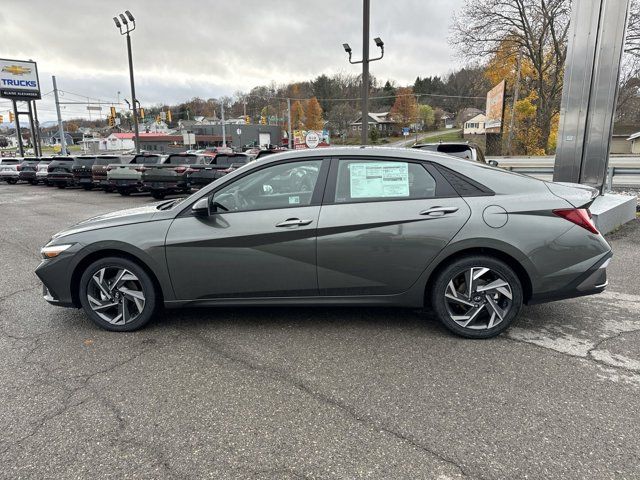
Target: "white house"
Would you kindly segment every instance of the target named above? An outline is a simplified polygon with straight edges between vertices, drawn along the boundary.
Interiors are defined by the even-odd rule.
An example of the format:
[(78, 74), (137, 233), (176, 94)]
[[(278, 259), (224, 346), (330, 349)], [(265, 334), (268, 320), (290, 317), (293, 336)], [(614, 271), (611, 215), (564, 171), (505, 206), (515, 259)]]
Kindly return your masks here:
[(484, 114), (480, 113), (466, 121), (463, 126), (463, 135), (485, 135), (486, 131), (485, 127), (486, 117)]
[(130, 150), (135, 148), (134, 135), (133, 133), (111, 133), (106, 139), (106, 150)]

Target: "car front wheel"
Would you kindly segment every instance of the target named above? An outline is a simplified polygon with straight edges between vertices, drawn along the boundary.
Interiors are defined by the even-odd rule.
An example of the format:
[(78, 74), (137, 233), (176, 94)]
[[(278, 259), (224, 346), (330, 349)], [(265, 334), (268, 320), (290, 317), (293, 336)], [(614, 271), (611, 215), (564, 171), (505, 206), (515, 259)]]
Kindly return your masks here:
[(447, 328), (456, 334), (469, 338), (488, 338), (496, 336), (508, 328), (517, 316), (523, 304), (523, 292), (520, 280), (512, 268), (500, 260), (487, 256), (470, 256), (458, 259), (447, 266), (436, 277), (431, 294), (431, 304), (438, 317)]
[(157, 296), (153, 282), (144, 269), (134, 262), (120, 257), (108, 257), (96, 261), (87, 267), (81, 278), (79, 296), (83, 309), (92, 321), (103, 329), (114, 331), (133, 331), (142, 327), (150, 321), (156, 311), (157, 301)]

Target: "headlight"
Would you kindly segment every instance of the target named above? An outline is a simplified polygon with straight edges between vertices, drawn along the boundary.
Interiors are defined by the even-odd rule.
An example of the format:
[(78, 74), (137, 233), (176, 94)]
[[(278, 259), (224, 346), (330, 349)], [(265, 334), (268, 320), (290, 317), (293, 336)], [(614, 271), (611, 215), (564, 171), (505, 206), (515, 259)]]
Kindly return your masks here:
[(58, 245), (46, 246), (40, 249), (41, 254), (43, 258), (47, 259), (57, 257), (61, 253), (69, 248), (74, 244), (62, 244)]

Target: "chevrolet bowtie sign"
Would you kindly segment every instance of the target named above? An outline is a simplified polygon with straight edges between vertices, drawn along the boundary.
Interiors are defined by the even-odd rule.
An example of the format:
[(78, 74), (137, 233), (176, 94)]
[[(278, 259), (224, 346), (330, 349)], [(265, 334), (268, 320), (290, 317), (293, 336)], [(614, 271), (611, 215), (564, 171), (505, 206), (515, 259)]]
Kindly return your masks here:
[(31, 61), (24, 61), (0, 59), (0, 97), (18, 100), (29, 100), (40, 99), (41, 97), (36, 63)]

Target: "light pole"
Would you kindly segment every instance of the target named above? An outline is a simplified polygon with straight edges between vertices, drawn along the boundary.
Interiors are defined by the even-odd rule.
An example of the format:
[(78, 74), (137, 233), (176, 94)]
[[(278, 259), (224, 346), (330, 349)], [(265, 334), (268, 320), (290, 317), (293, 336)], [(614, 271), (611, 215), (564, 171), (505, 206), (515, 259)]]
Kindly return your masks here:
[(369, 82), (369, 63), (375, 61), (382, 59), (384, 55), (384, 42), (378, 37), (374, 38), (375, 43), (381, 50), (380, 56), (372, 59), (369, 58), (369, 34), (370, 12), (370, 0), (363, 0), (363, 35), (362, 60), (356, 61), (352, 61), (352, 50), (348, 43), (344, 43), (343, 47), (349, 57), (349, 62), (352, 64), (362, 63), (362, 120), (362, 124), (361, 141), (362, 145), (366, 145), (368, 138), (368, 112)]
[(124, 14), (120, 13), (119, 16), (113, 17), (114, 22), (119, 30), (121, 35), (126, 35), (130, 79), (133, 114), (134, 126), (134, 133), (136, 153), (140, 153), (138, 120), (137, 103), (135, 91), (132, 56), (130, 34), (136, 28), (134, 16), (127, 9)]

